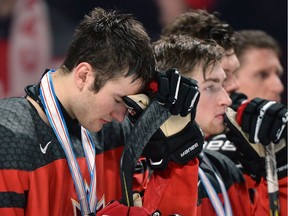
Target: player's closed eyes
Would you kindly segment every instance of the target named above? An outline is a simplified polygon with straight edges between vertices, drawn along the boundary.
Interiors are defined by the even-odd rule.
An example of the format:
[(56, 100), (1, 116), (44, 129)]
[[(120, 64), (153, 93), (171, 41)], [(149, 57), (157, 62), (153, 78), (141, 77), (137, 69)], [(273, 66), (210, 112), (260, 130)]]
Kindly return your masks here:
[(269, 74), (267, 71), (261, 71), (255, 76), (262, 80), (264, 80), (268, 78)]
[(221, 87), (222, 86), (213, 84), (211, 85), (210, 85), (204, 88), (204, 92), (205, 91), (212, 93), (219, 91), (221, 88)]

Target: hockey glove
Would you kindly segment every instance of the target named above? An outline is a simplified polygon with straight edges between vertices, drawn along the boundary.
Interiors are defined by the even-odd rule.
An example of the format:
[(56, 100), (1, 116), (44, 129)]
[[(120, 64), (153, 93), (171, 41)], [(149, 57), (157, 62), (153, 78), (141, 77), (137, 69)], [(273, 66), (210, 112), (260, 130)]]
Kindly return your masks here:
[(142, 155), (146, 157), (149, 167), (154, 170), (159, 169), (161, 170), (166, 168), (170, 160), (171, 160), (179, 164), (184, 164), (191, 160), (199, 155), (202, 150), (204, 141), (204, 135), (200, 128), (195, 121), (191, 120), (190, 115), (186, 116), (188, 117), (174, 116), (170, 117), (160, 128), (152, 137), (145, 147)]
[(191, 115), (192, 120), (194, 120), (196, 111), (196, 107), (199, 100), (200, 92), (199, 94), (198, 88), (197, 81), (180, 75), (176, 69), (170, 69), (165, 72), (158, 72), (157, 81), (157, 87), (154, 87), (154, 91), (158, 91), (156, 93), (157, 100), (162, 104), (169, 108), (172, 115), (176, 115), (181, 114), (179, 115), (183, 117), (189, 114)]
[[(167, 165), (170, 159), (178, 163), (183, 164), (196, 157), (201, 152), (204, 140), (204, 136), (201, 130), (198, 126), (195, 121), (191, 119), (191, 115), (187, 115), (186, 117), (181, 117), (180, 115), (176, 115), (169, 118), (152, 137), (145, 147), (143, 152), (143, 156), (146, 157), (148, 165), (153, 169), (164, 169)], [(149, 98), (143, 94), (128, 96), (123, 98), (123, 99), (127, 106), (129, 112), (128, 117), (131, 122), (135, 123), (142, 112), (146, 108), (149, 103)]]
[[(243, 102), (238, 101), (239, 107), (235, 106), (238, 111), (238, 114), (229, 107), (226, 113), (225, 120), (228, 129), (226, 134), (228, 139), (233, 142), (237, 149), (237, 153), (240, 154), (239, 159), (243, 167), (245, 172), (247, 172), (256, 180), (266, 176), (265, 171), (265, 150), (262, 144), (268, 144), (271, 142), (278, 143), (280, 138), (285, 137), (286, 132), (283, 131), (287, 130), (287, 109), (285, 106), (278, 103), (272, 103), (270, 107), (268, 101), (257, 98), (249, 102), (242, 98), (244, 97), (239, 97)], [(287, 163), (287, 159), (283, 160), (282, 153), (287, 149), (286, 140), (282, 139), (280, 143), (275, 146), (277, 161), (277, 167), (280, 167)], [(266, 103), (268, 108), (263, 112)], [(260, 143), (257, 142), (257, 136)], [(277, 131), (281, 132), (277, 135)]]
[(230, 97), (232, 101), (232, 105), (230, 107), (235, 111), (237, 111), (238, 107), (243, 103), (247, 101), (247, 96), (245, 94), (239, 93), (233, 92), (235, 93), (232, 93), (231, 92)]
[[(260, 143), (263, 145), (267, 145), (272, 142), (276, 144), (283, 138), (287, 136), (287, 127), (288, 115), (287, 108), (285, 105), (276, 102), (258, 98), (248, 101), (246, 95), (239, 93), (234, 93), (230, 95), (232, 102), (231, 108), (238, 113), (235, 118), (238, 124), (240, 125), (243, 132), (247, 133), (249, 142), (254, 143)], [(230, 110), (229, 113), (233, 113)]]
[(256, 98), (248, 102), (246, 102), (240, 105), (237, 111), (237, 121), (241, 126), (242, 130), (247, 133), (249, 133), (249, 141), (253, 143), (260, 143), (264, 145), (268, 145), (271, 141), (276, 144), (283, 138), (287, 136), (286, 129), (287, 131), (287, 126), (288, 116), (287, 107), (283, 104), (258, 98)]

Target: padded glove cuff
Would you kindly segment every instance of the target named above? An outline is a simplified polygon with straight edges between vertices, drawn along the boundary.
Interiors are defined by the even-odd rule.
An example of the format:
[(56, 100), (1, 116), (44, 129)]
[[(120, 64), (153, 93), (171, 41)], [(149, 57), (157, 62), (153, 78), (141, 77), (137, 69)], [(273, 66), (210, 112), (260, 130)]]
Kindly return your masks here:
[(167, 137), (159, 129), (149, 142), (144, 149), (143, 154), (147, 159), (147, 162), (150, 168), (155, 169), (165, 169), (170, 159), (171, 160), (180, 164), (184, 164), (196, 157), (197, 157), (202, 150), (204, 141), (204, 136), (201, 130), (198, 126), (197, 123), (193, 121), (188, 123), (184, 129), (177, 133), (171, 136)]

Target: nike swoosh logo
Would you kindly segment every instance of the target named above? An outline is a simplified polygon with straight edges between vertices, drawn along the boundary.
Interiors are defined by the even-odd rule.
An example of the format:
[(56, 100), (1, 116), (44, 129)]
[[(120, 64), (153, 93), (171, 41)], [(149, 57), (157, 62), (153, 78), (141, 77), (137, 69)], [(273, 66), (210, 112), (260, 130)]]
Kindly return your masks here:
[(42, 144), (39, 144), (41, 152), (44, 154), (46, 154), (47, 149), (51, 142), (50, 140), (45, 146), (44, 148), (40, 145)]

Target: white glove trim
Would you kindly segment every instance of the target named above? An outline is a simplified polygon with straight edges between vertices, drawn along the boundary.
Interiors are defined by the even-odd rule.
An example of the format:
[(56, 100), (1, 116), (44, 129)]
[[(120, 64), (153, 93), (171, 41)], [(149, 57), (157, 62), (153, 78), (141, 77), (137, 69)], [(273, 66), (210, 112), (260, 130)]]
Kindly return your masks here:
[(277, 135), (277, 140), (279, 140), (281, 135), (282, 135), (282, 133), (284, 129), (285, 128), (288, 121), (288, 112), (286, 112), (285, 115), (285, 117), (282, 117), (282, 124), (283, 122), (282, 126), (277, 132), (276, 137)]
[(266, 110), (274, 104), (277, 102), (274, 101), (270, 101), (261, 108), (259, 116), (258, 116), (256, 125), (254, 139), (256, 143), (259, 143), (259, 139), (258, 136), (261, 124), (262, 124), (262, 121), (265, 114)]
[(163, 159), (159, 160), (161, 161), (153, 162), (149, 157), (150, 164), (156, 166), (160, 165), (163, 161)]
[(180, 86), (181, 76), (178, 71), (179, 70), (175, 70), (175, 73), (178, 74), (179, 74), (178, 80), (177, 81), (177, 85), (174, 97), (174, 102), (173, 100), (172, 104), (175, 104), (178, 98), (179, 90)]
[[(241, 128), (237, 122), (236, 119), (236, 114), (237, 114), (234, 110), (229, 107), (228, 108), (226, 112), (226, 115), (229, 119), (242, 135), (250, 145), (255, 151), (256, 152), (257, 152), (260, 157), (265, 157), (265, 150), (262, 144), (260, 144), (256, 143), (256, 144), (249, 142), (249, 138), (248, 140), (249, 134), (244, 132), (243, 132)], [(236, 147), (236, 148), (238, 147), (234, 144)]]
[[(191, 104), (188, 111), (190, 112), (194, 106), (195, 102), (198, 97), (198, 95), (201, 93), (197, 92), (194, 96), (193, 101), (192, 99)], [(198, 89), (198, 88), (197, 87), (197, 89)]]

